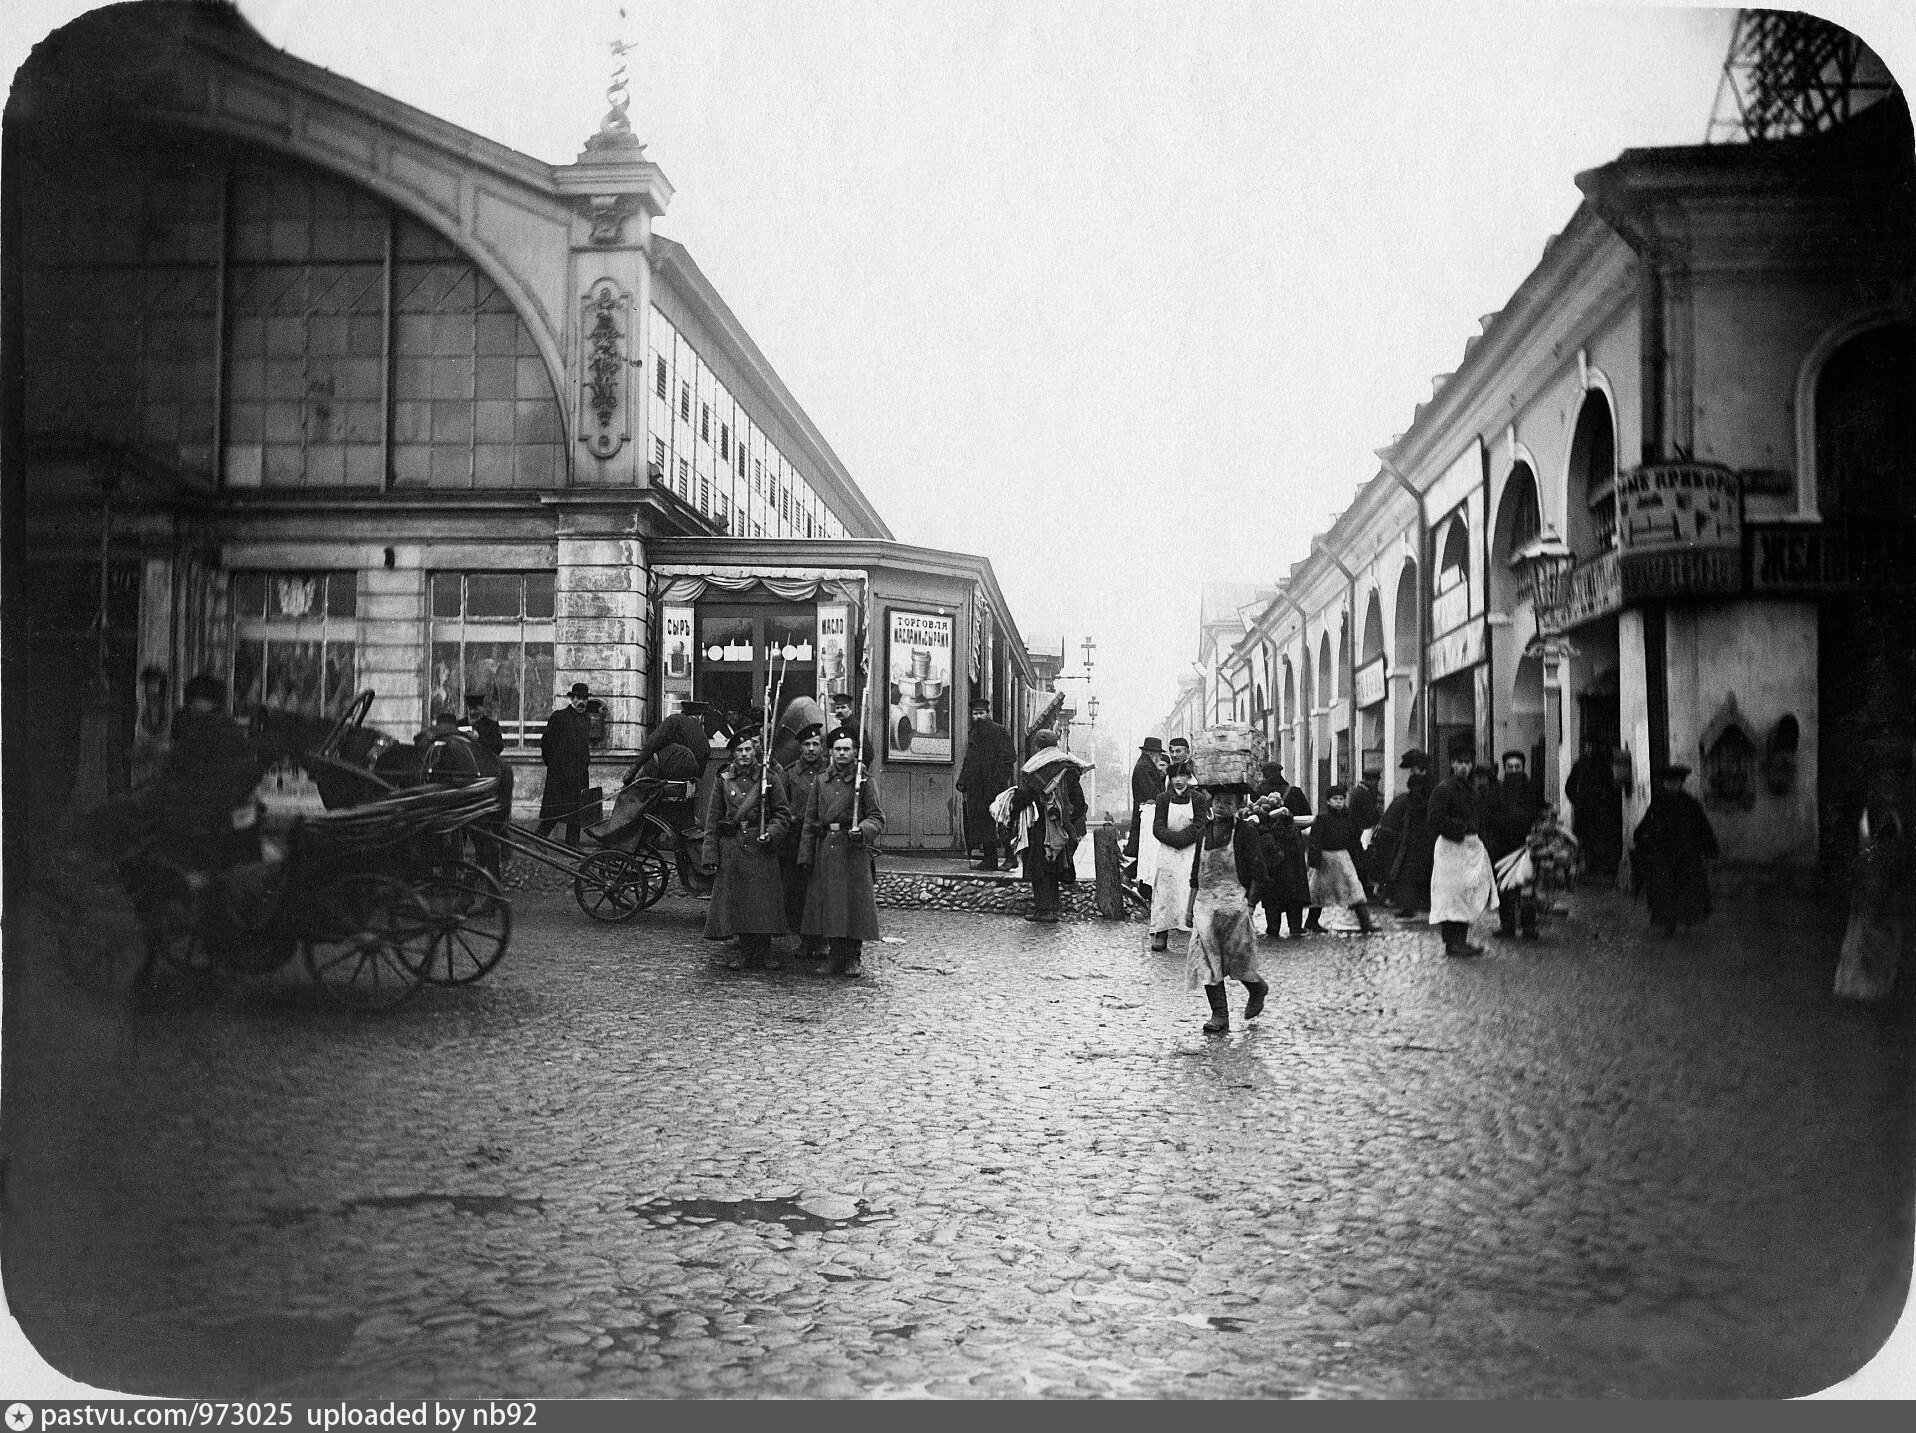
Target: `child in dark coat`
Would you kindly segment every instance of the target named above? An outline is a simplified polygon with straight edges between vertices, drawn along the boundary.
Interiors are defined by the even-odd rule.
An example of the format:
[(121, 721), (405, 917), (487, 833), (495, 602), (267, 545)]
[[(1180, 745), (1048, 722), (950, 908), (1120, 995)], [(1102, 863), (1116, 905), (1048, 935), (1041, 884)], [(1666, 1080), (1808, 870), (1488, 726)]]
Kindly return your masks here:
[(1255, 896), (1265, 909), (1267, 939), (1277, 939), (1281, 912), (1293, 938), (1301, 934), (1304, 908), (1309, 904), (1309, 886), (1304, 843), (1293, 816), (1275, 792), (1260, 799), (1250, 820), (1257, 830), (1263, 858), (1263, 877)]

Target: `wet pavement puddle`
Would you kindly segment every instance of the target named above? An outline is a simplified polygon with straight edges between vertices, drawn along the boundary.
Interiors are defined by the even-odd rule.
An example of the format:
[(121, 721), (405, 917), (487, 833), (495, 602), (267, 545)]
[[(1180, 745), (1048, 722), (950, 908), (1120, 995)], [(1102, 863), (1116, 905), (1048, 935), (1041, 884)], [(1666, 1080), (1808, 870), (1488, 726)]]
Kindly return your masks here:
[[(873, 1211), (864, 1200), (851, 1201), (838, 1198), (803, 1200), (791, 1197), (729, 1200), (700, 1198), (678, 1199), (659, 1197), (627, 1207), (656, 1227), (696, 1226), (722, 1222), (738, 1224), (765, 1223), (777, 1225), (789, 1232), (819, 1232), (857, 1227), (893, 1217), (888, 1211)], [(850, 1206), (850, 1214), (820, 1213), (818, 1209), (835, 1210)]]
[(279, 1228), (327, 1215), (343, 1218), (360, 1211), (377, 1210), (403, 1210), (443, 1204), (457, 1213), (477, 1215), (544, 1213), (544, 1196), (461, 1194), (428, 1191), (400, 1195), (352, 1197), (332, 1207), (297, 1207), (264, 1210), (257, 1222)]

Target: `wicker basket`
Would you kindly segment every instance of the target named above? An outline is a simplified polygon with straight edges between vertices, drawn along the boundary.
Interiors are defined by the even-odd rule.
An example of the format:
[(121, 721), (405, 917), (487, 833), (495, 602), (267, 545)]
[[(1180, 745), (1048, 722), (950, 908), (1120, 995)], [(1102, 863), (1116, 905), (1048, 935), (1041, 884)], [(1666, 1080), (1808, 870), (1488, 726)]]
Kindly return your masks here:
[(1268, 747), (1263, 733), (1245, 724), (1225, 723), (1198, 731), (1191, 738), (1191, 757), (1196, 783), (1204, 787), (1253, 787), (1261, 780)]

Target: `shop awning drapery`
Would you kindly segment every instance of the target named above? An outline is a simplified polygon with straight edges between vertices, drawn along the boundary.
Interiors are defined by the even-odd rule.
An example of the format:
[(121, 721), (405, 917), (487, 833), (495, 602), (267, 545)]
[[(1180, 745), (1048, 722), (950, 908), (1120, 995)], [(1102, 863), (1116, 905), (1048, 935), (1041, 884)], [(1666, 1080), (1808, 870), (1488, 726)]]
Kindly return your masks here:
[(709, 591), (744, 593), (759, 588), (782, 601), (799, 602), (813, 600), (824, 594), (842, 599), (861, 609), (863, 605), (863, 579), (856, 577), (829, 577), (818, 575), (771, 576), (764, 574), (705, 574), (670, 576), (659, 590), (659, 601), (677, 606), (694, 603)]

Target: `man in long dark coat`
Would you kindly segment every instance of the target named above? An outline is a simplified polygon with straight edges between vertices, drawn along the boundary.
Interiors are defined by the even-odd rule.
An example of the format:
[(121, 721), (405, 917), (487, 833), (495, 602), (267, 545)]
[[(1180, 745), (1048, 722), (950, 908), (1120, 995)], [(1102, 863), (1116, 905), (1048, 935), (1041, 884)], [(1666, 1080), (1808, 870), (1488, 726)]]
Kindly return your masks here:
[(813, 780), (807, 792), (799, 859), (811, 875), (800, 929), (807, 940), (826, 944), (831, 960), (817, 973), (852, 977), (862, 976), (862, 943), (879, 937), (874, 889), (875, 844), (884, 831), (885, 820), (868, 774), (861, 774), (856, 757), (856, 734), (846, 728), (832, 733), (829, 770)]
[(262, 773), (258, 750), (225, 710), (229, 694), (225, 683), (207, 673), (189, 679), (182, 693), (186, 703), (172, 718), (172, 745), (151, 784), (142, 794), (141, 807), (157, 813), (163, 835), (161, 847), (169, 860), (190, 869), (220, 869), (260, 858), (253, 794)]
[(563, 820), (568, 844), (578, 845), (584, 818), (581, 810), (589, 784), (590, 722), (585, 710), (591, 694), (587, 683), (573, 683), (566, 703), (549, 715), (540, 743), (546, 775), (538, 834), (545, 838)]
[(1615, 782), (1611, 758), (1594, 737), (1584, 737), (1581, 755), (1569, 773), (1564, 792), (1572, 805), (1572, 831), (1582, 845), (1587, 870), (1592, 879), (1613, 885), (1622, 849), (1622, 793)]
[(964, 837), (968, 853), (973, 847), (981, 848), (981, 858), (973, 869), (984, 871), (998, 870), (998, 827), (990, 811), (991, 804), (1015, 779), (1017, 762), (1015, 742), (1009, 730), (992, 719), (989, 701), (973, 701), (964, 763), (954, 786), (964, 797)]
[(1683, 789), (1690, 769), (1679, 764), (1660, 767), (1655, 774), (1656, 790), (1645, 816), (1635, 829), (1632, 865), (1634, 880), (1647, 899), (1652, 923), (1674, 937), (1680, 927), (1703, 922), (1712, 912), (1706, 861), (1719, 853), (1712, 826), (1698, 801)]
[(1392, 805), (1395, 809), (1401, 801), (1401, 825), (1397, 851), (1390, 874), (1391, 889), (1400, 917), (1412, 917), (1429, 909), (1434, 836), (1429, 824), (1428, 812), (1434, 784), (1428, 772), (1429, 758), (1421, 749), (1412, 748), (1400, 759), (1399, 768), (1410, 772), (1404, 794)]
[(1153, 874), (1138, 863), (1143, 814), (1154, 806), (1157, 797), (1165, 788), (1168, 763), (1160, 738), (1151, 735), (1143, 742), (1131, 775), (1131, 792), (1134, 808), (1124, 855), (1134, 868), (1136, 884), (1147, 903), (1150, 898), (1150, 884)]
[[(1503, 755), (1501, 776), (1482, 805), (1483, 839), (1493, 865), (1526, 845), (1530, 831), (1541, 811), (1541, 802), (1525, 768), (1527, 763), (1522, 753), (1513, 749)], [(1500, 935), (1511, 939), (1520, 933), (1527, 939), (1539, 938), (1539, 912), (1533, 883), (1498, 889)]]

